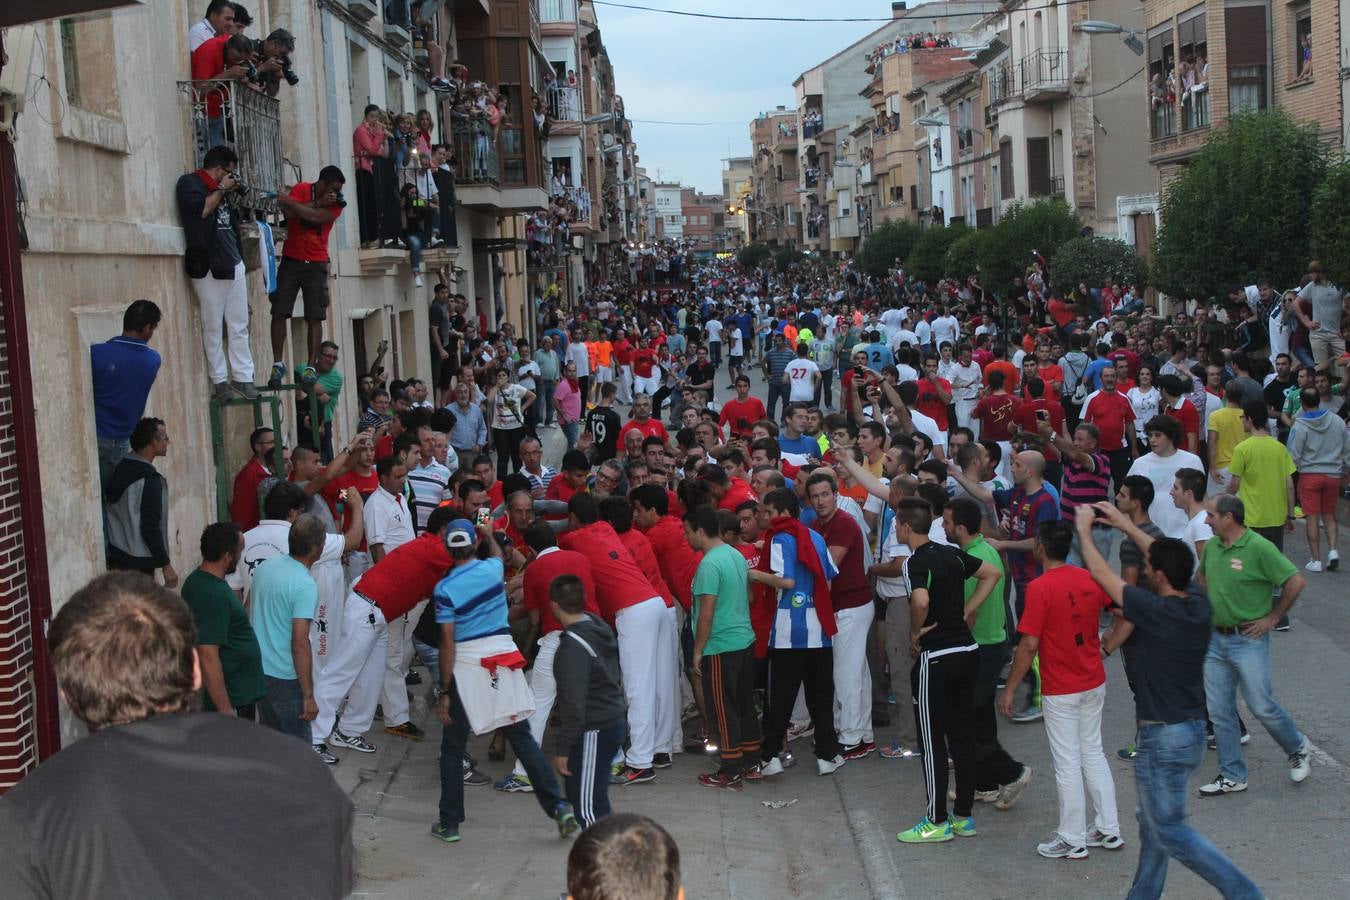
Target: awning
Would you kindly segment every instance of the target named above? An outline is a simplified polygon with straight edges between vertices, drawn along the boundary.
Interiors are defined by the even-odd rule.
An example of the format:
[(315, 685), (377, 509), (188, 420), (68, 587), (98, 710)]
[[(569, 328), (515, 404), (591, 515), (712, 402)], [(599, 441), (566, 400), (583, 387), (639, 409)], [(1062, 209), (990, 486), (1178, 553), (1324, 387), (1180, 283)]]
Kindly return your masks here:
[(124, 7), (144, 5), (144, 0), (5, 0), (0, 6), (0, 27), (3, 27), (101, 12)]

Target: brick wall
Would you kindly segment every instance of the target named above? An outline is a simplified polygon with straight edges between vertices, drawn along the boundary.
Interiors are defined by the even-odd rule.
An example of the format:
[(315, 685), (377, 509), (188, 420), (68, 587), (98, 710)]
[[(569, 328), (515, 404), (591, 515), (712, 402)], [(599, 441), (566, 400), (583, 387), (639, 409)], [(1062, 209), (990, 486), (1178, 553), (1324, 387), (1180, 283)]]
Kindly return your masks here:
[(0, 793), (9, 788), (38, 763), (36, 716), (34, 648), (20, 509), (18, 468), (9, 373), (9, 340), (0, 318)]

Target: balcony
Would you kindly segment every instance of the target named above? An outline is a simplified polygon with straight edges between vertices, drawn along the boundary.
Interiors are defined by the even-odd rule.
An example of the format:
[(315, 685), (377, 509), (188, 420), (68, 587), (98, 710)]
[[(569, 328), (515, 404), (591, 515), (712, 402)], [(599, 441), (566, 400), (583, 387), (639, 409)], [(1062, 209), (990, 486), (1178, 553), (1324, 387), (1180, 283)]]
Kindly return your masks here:
[(584, 188), (568, 185), (564, 192), (566, 197), (576, 207), (577, 215), (574, 224), (575, 228), (589, 229), (592, 210), (590, 192)]
[(368, 22), (377, 17), (380, 11), (377, 0), (343, 0), (342, 5), (352, 17), (361, 22)]
[(1038, 50), (1026, 55), (1020, 63), (1021, 92), (1026, 103), (1052, 102), (1069, 97), (1069, 73), (1067, 49), (1054, 50)]
[(1175, 108), (1172, 104), (1165, 102), (1160, 102), (1151, 109), (1150, 119), (1151, 129), (1151, 136), (1154, 141), (1174, 136), (1177, 130), (1176, 123), (1176, 113)]
[(989, 91), (991, 107), (994, 107), (1017, 94), (1013, 68), (1011, 62), (1005, 60), (989, 72)]
[(1181, 109), (1182, 131), (1189, 131), (1210, 127), (1210, 102), (1209, 93), (1206, 85), (1204, 90), (1193, 90), (1189, 93), (1184, 93), (1180, 102)]
[(582, 98), (580, 88), (563, 85), (555, 85), (548, 88), (546, 93), (549, 113), (557, 124), (568, 123), (575, 123), (579, 124), (582, 120)]
[(245, 82), (226, 80), (179, 81), (179, 90), (188, 96), (194, 140), (193, 158), (196, 165), (200, 165), (207, 150), (220, 143), (233, 148), (239, 157), (235, 173), (248, 192), (241, 197), (249, 209), (273, 215), (278, 212), (276, 198), (284, 186), (279, 101), (249, 87)]
[(411, 18), (409, 0), (384, 0), (384, 18), (383, 33), (386, 41), (396, 48), (406, 47), (411, 42)]
[(495, 187), (500, 185), (500, 171), (497, 142), (487, 127), (465, 126), (453, 129), (454, 157), (456, 161), (456, 183), (462, 186), (489, 185)]

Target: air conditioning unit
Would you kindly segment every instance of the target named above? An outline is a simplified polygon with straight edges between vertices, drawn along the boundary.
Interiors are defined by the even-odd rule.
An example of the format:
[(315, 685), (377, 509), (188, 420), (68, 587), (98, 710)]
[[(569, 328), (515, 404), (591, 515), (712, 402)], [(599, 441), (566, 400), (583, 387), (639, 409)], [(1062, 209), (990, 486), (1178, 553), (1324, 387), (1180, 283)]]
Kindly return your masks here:
[(6, 63), (0, 73), (0, 100), (13, 107), (14, 112), (22, 112), (28, 91), (36, 38), (36, 26), (31, 24), (13, 26), (5, 31), (4, 46), (7, 57)]

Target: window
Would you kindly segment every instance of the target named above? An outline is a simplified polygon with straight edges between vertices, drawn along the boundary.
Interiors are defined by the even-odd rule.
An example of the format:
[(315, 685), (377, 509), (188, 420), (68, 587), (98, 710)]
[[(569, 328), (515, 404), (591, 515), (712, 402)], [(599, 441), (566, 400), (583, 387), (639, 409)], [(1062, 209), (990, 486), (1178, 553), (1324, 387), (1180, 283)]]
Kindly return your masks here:
[(1227, 6), (1224, 11), (1226, 58), (1229, 92), (1230, 114), (1264, 110), (1268, 104), (1268, 73), (1267, 56), (1269, 43), (1267, 9), (1265, 5)]
[(1174, 76), (1173, 90), (1177, 93), (1181, 108), (1183, 130), (1208, 127), (1210, 123), (1209, 72), (1205, 9), (1200, 7), (1179, 17), (1177, 32), (1177, 66)]
[[(58, 27), (61, 55), (61, 70), (64, 83), (64, 101), (72, 107), (117, 121), (121, 121), (122, 113), (117, 87), (116, 57), (111, 18), (60, 19)], [(58, 133), (65, 133), (62, 123), (58, 122)]]
[(999, 153), (998, 177), (994, 179), (999, 185), (999, 192), (1000, 198), (1010, 198), (1015, 195), (1013, 159), (1013, 148), (1011, 140), (1005, 140), (1000, 144)]
[(844, 218), (850, 217), (852, 212), (852, 198), (850, 189), (841, 189), (838, 193), (837, 197), (838, 205), (838, 218)]
[(1148, 60), (1147, 64), (1149, 78), (1146, 98), (1150, 108), (1151, 138), (1157, 139), (1174, 135), (1176, 131), (1175, 114), (1175, 90), (1170, 82), (1175, 66), (1174, 38), (1171, 23), (1159, 27), (1157, 32), (1149, 36), (1147, 47)]
[(1311, 15), (1309, 2), (1301, 2), (1290, 7), (1290, 13), (1293, 20), (1294, 43), (1292, 49), (1293, 56), (1291, 70), (1295, 73), (1294, 80), (1304, 80), (1312, 77)]
[(67, 101), (73, 105), (80, 105), (80, 92), (79, 69), (77, 58), (75, 27), (75, 20), (70, 18), (60, 19), (59, 24)]

